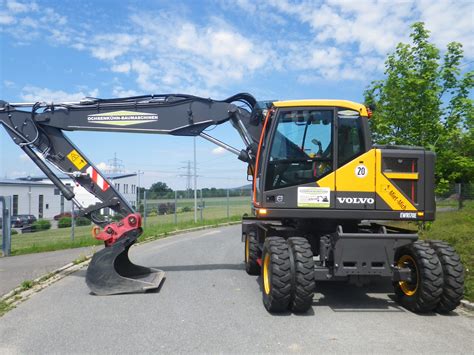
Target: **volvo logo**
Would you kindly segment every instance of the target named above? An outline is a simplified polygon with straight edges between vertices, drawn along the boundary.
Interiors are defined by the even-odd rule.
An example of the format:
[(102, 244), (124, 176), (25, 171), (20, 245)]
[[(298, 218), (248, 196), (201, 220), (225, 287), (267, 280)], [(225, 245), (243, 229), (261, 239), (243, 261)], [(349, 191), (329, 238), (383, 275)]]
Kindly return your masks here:
[(372, 198), (354, 197), (337, 197), (337, 198), (340, 203), (351, 204), (374, 204), (374, 199)]

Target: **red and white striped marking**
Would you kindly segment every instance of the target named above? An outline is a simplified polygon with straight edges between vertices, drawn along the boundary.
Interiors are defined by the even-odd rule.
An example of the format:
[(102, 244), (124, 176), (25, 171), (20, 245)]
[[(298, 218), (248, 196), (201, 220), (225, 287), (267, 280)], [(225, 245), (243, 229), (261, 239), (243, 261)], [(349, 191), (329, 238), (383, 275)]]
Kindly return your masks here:
[(102, 189), (102, 191), (106, 191), (110, 186), (104, 178), (91, 166), (90, 166), (86, 169), (86, 173), (91, 177), (92, 181)]

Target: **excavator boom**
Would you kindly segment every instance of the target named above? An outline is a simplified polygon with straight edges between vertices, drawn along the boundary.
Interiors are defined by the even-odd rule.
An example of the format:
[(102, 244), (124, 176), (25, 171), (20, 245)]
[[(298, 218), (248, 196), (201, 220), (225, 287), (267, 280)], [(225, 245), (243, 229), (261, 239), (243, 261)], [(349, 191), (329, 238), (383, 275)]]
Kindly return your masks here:
[[(96, 230), (95, 238), (104, 241), (106, 248), (95, 254), (88, 269), (86, 280), (92, 291), (98, 295), (134, 292), (158, 287), (164, 275), (162, 271), (135, 265), (128, 259), (128, 249), (134, 244), (141, 233), (141, 218), (130, 205), (84, 153), (65, 135), (63, 131), (102, 131), (163, 134), (182, 136), (200, 136), (236, 154), (240, 160), (250, 163), (254, 160), (260, 130), (261, 117), (256, 109), (256, 100), (249, 94), (241, 93), (221, 101), (189, 95), (177, 94), (139, 96), (119, 99), (107, 99), (87, 98), (79, 102), (53, 103), (10, 103), (0, 100), (0, 122), (14, 141), (52, 181), (61, 191), (66, 200), (74, 200), (74, 193), (70, 188), (64, 185), (51, 168), (51, 164), (100, 200), (96, 205), (85, 207), (75, 202), (79, 209), (79, 214), (88, 217), (96, 224), (104, 228), (100, 231)], [(205, 133), (205, 129), (211, 126), (222, 124), (229, 121), (236, 128), (243, 140), (246, 149), (236, 149)], [(98, 211), (107, 207), (124, 217), (119, 223), (111, 223), (100, 215)]]

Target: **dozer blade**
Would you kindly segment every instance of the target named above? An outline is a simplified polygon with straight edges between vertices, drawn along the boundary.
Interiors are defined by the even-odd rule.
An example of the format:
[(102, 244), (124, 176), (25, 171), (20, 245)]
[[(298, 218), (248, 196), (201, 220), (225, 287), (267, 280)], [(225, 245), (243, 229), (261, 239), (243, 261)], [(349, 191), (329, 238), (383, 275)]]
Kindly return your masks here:
[(131, 246), (136, 242), (136, 238), (123, 238), (111, 246), (105, 248), (94, 254), (87, 270), (86, 278), (86, 282), (91, 291), (97, 295), (107, 295), (127, 293), (142, 292), (159, 287), (165, 274), (163, 271), (133, 264), (128, 257), (128, 252)]

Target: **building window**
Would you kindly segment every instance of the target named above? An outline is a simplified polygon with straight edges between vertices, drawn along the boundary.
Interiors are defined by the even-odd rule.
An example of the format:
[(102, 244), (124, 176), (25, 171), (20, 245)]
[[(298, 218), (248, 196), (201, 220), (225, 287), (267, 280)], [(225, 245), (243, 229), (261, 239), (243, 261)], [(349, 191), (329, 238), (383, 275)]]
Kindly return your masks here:
[(54, 195), (60, 195), (60, 190), (56, 188), (54, 190)]
[(116, 182), (115, 187), (118, 193), (119, 191), (120, 193), (120, 185), (121, 184), (117, 183)]
[(18, 195), (13, 195), (13, 209), (12, 214), (14, 215), (18, 215)]
[(43, 218), (43, 207), (44, 199), (44, 195), (39, 195), (39, 199), (38, 212), (38, 217), (39, 219)]
[(128, 184), (124, 184), (124, 193), (127, 194), (128, 194)]
[(61, 195), (60, 200), (60, 212), (61, 214), (64, 213), (64, 197), (65, 196)]
[(131, 186), (131, 193), (134, 194), (135, 194), (135, 187), (136, 187), (133, 183)]

